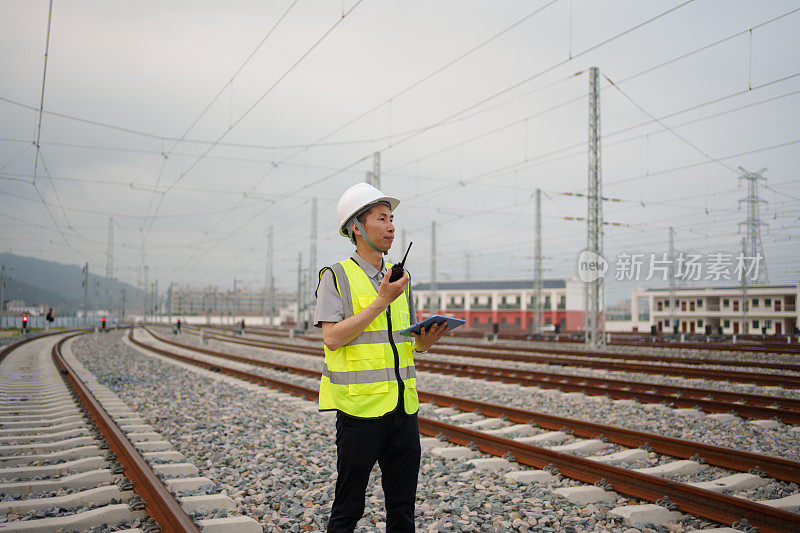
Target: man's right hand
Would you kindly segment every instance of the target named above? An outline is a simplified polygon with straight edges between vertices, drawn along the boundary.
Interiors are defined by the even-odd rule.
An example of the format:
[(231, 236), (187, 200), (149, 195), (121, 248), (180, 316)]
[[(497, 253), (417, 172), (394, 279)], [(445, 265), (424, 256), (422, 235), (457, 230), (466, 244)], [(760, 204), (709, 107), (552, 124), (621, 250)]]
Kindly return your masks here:
[(404, 292), (409, 280), (408, 274), (404, 270), (403, 277), (394, 282), (390, 282), (391, 270), (389, 269), (384, 276), (378, 290), (378, 295), (376, 299), (384, 308), (388, 306)]

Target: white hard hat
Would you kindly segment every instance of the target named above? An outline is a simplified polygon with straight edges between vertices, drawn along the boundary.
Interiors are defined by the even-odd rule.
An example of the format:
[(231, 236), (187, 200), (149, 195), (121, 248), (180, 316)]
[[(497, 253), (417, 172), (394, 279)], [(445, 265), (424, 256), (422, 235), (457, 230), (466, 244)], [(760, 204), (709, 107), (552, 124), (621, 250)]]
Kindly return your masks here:
[(337, 214), (340, 235), (350, 237), (347, 228), (347, 224), (353, 217), (358, 215), (366, 208), (375, 204), (383, 202), (388, 203), (391, 211), (395, 209), (400, 202), (397, 198), (385, 196), (382, 192), (373, 186), (365, 182), (361, 182), (351, 187), (342, 194), (337, 206)]

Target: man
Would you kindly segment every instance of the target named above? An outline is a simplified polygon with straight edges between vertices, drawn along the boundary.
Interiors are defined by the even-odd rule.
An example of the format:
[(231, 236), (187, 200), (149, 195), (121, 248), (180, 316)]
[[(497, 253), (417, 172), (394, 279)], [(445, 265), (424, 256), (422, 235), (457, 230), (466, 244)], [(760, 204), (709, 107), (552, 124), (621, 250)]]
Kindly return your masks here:
[(414, 310), (408, 271), (396, 282), (390, 282), (383, 256), (390, 248), (394, 238), (393, 211), (400, 202), (365, 183), (359, 183), (346, 191), (339, 200), (337, 212), (340, 233), (357, 246), (351, 258), (320, 270), (314, 326), (322, 328), (325, 354), (319, 397), (319, 410), (336, 410), (337, 479), (328, 532), (352, 532), (364, 512), (366, 487), (375, 462), (379, 462), (386, 503), (388, 532), (414, 531), (414, 508), (421, 451), (417, 418), (418, 404), (413, 353), (425, 353), (447, 330), (446, 324), (432, 327), (412, 339), (398, 334), (410, 326)]
[(49, 332), (51, 325), (54, 320), (53, 308), (49, 308), (49, 310), (46, 316), (45, 323), (45, 333)]

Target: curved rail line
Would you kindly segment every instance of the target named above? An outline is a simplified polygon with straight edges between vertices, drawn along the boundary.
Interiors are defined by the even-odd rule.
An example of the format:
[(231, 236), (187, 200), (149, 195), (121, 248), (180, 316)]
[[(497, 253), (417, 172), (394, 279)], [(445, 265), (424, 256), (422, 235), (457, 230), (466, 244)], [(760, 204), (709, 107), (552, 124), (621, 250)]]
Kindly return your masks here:
[[(567, 365), (610, 370), (669, 375), (690, 378), (731, 381), (761, 385), (800, 388), (800, 375), (792, 375), (719, 369), (694, 368), (699, 365), (732, 366), (739, 366), (751, 368), (767, 368), (800, 372), (800, 364), (784, 363), (771, 363), (756, 361), (734, 361), (697, 358), (688, 362), (684, 358), (672, 356), (652, 356), (628, 354), (617, 354), (595, 351), (575, 351), (546, 348), (503, 349), (490, 345), (470, 345), (465, 348), (450, 348), (445, 346), (459, 346), (454, 344), (432, 346), (430, 353), (475, 358), (546, 364)], [(321, 341), (321, 339), (311, 336), (298, 336), (304, 340)], [(551, 354), (558, 357), (540, 356), (535, 353)], [(665, 362), (685, 365), (677, 366), (662, 364)], [(611, 361), (607, 359), (619, 359), (622, 361)], [(642, 361), (638, 363), (626, 361)]]
[[(538, 468), (554, 467), (565, 476), (588, 483), (606, 482), (611, 484), (614, 490), (643, 500), (654, 501), (662, 499), (666, 496), (681, 510), (722, 523), (731, 524), (745, 519), (752, 525), (765, 532), (787, 532), (800, 530), (800, 514), (785, 511), (757, 503), (622, 468), (500, 437), (438, 421), (419, 417), (420, 432), (427, 435), (447, 438), (449, 442), (462, 445), (472, 443), (481, 451), (496, 456), (511, 454), (519, 464)], [(315, 401), (318, 395), (316, 390), (175, 353), (135, 340), (132, 328), (129, 333), (129, 339), (136, 345), (174, 359), (264, 386), (275, 388)], [(301, 369), (303, 373), (314, 373), (306, 369)], [(275, 365), (289, 369), (287, 365)], [(725, 449), (728, 453), (737, 451)], [(186, 346), (193, 351), (197, 348)]]
[(156, 521), (164, 532), (200, 532), (198, 528), (138, 452), (61, 354), (62, 345), (70, 339), (87, 332), (81, 331), (74, 333), (55, 332), (23, 339), (5, 347), (0, 353), (0, 361), (17, 348), (28, 342), (47, 336), (64, 335), (52, 348), (51, 355), (56, 366), (69, 386), (75, 394), (108, 444), (117, 461), (125, 468), (124, 473), (134, 484), (133, 491), (145, 501), (147, 514)]
[[(520, 423), (534, 423), (546, 429), (568, 429), (577, 435), (592, 438), (603, 435), (611, 442), (630, 447), (640, 447), (646, 445), (661, 453), (687, 458), (698, 455), (711, 464), (739, 471), (748, 471), (756, 467), (778, 479), (789, 481), (800, 479), (800, 463), (764, 455), (754, 454), (733, 449), (709, 445), (604, 425), (491, 404), (417, 390), (421, 399), (442, 406), (455, 406), (464, 411), (478, 411), (486, 415), (506, 418), (510, 421)], [(320, 371), (236, 355), (184, 344), (166, 339), (146, 329), (156, 340), (181, 348), (241, 363), (264, 367), (317, 379), (322, 375)], [(134, 339), (131, 332), (128, 338), (136, 344), (164, 355), (172, 353)]]
[[(498, 343), (460, 343), (449, 341), (446, 336), (436, 346), (469, 347), (479, 347), (484, 350), (495, 352), (561, 354), (588, 357), (617, 358), (625, 360), (642, 360), (662, 362), (703, 365), (717, 365), (722, 364), (719, 359), (704, 357), (690, 357), (671, 355), (657, 355), (614, 353), (594, 350), (572, 349), (568, 347), (555, 348), (539, 346), (520, 346)], [(770, 346), (742, 346), (726, 344), (710, 345), (706, 343), (652, 343), (648, 342), (626, 343), (611, 343), (611, 345), (675, 349), (701, 349), (732, 352), (749, 351), (756, 353), (772, 353), (780, 355), (800, 355), (800, 344), (775, 344), (776, 349)], [(756, 360), (723, 360), (725, 365), (731, 366), (768, 368), (800, 371), (800, 363), (767, 363)], [(247, 328), (249, 334), (273, 337), (289, 337), (289, 332), (259, 328)], [(307, 340), (321, 342), (321, 336), (305, 334), (296, 336)], [(204, 326), (202, 327), (228, 332), (237, 331), (237, 328), (228, 328), (220, 326)], [(583, 346), (583, 341), (568, 342), (561, 340), (552, 344), (564, 343), (579, 348)], [(467, 340), (473, 337), (461, 335), (455, 330), (453, 337)], [(517, 340), (526, 340), (524, 336)]]
[[(487, 379), (545, 388), (556, 388), (566, 392), (580, 392), (592, 395), (607, 395), (614, 399), (632, 399), (646, 403), (667, 403), (675, 407), (695, 408), (712, 413), (733, 413), (743, 418), (768, 419), (775, 417), (788, 424), (800, 424), (800, 399), (732, 392), (604, 378), (571, 375), (562, 373), (544, 372), (521, 369), (507, 369), (419, 358), (414, 363), (421, 370), (482, 379)], [(256, 347), (277, 349), (321, 357), (323, 353), (321, 349), (309, 346), (298, 346), (293, 344), (208, 335), (210, 339)]]

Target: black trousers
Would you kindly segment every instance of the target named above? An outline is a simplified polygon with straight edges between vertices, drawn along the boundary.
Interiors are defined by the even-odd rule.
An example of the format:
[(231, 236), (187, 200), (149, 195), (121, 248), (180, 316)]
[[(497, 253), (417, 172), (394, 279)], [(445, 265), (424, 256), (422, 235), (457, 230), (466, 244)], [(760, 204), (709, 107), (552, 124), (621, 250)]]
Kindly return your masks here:
[(398, 410), (377, 419), (360, 419), (337, 413), (336, 427), (337, 465), (337, 478), (331, 515), (328, 525), (328, 532), (353, 532), (358, 521), (363, 516), (365, 505), (365, 493), (371, 471), (377, 460), (381, 470), (382, 484), (386, 502), (387, 529), (389, 533), (414, 531), (414, 509), (421, 452), (417, 414), (409, 416)]

